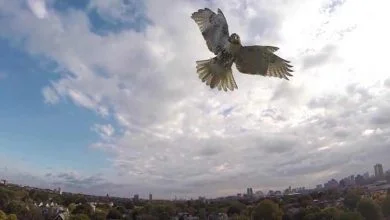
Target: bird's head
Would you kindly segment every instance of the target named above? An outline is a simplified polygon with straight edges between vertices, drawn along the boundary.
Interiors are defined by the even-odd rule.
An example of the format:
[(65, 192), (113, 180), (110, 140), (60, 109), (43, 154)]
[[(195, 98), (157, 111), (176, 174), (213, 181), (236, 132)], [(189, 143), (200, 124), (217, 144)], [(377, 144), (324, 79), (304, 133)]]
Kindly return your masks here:
[(233, 44), (241, 44), (240, 38), (238, 34), (234, 33), (232, 33), (229, 38), (229, 42)]

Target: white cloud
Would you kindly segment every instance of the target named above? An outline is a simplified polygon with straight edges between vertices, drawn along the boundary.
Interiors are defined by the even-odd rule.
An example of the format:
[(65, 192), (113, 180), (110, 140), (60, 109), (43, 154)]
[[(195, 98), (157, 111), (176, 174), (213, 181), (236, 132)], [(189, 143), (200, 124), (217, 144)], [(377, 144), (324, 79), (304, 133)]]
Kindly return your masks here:
[[(290, 81), (240, 74), (233, 69), (239, 89), (229, 94), (208, 89), (197, 77), (195, 70), (195, 60), (211, 57), (197, 25), (190, 18), (191, 12), (206, 6), (202, 1), (164, 1), (145, 1), (146, 15), (152, 22), (142, 33), (127, 29), (102, 36), (92, 33), (87, 15), (80, 11), (71, 11), (67, 14), (51, 13), (50, 19), (36, 20), (13, 2), (0, 10), (12, 15), (7, 21), (0, 20), (0, 36), (12, 39), (26, 39), (24, 46), (29, 53), (43, 55), (57, 62), (66, 71), (59, 80), (43, 90), (45, 100), (51, 103), (59, 102), (58, 97), (70, 98), (75, 104), (116, 120), (121, 127), (97, 124), (93, 129), (101, 135), (103, 141), (93, 144), (95, 148), (107, 150), (113, 156), (112, 165), (100, 178), (109, 179), (113, 191), (125, 193), (120, 186), (131, 181), (141, 193), (155, 190), (155, 194), (168, 197), (173, 194), (202, 195), (215, 195), (242, 190), (248, 185), (263, 189), (285, 187), (291, 184), (312, 186), (335, 175), (340, 176), (369, 169), (378, 161), (390, 166), (386, 159), (390, 118), (386, 116), (390, 106), (389, 93), (384, 82), (387, 77), (385, 69), (379, 68), (386, 58), (384, 54), (389, 47), (387, 32), (383, 31), (387, 4), (384, 0), (377, 0), (369, 4), (361, 1), (347, 1), (337, 4), (322, 0), (288, 1), (213, 1), (212, 9), (221, 8), (228, 20), (230, 31), (238, 33), (245, 44), (265, 44), (279, 46), (278, 56), (291, 60), (296, 71)], [(121, 1), (93, 1), (91, 8), (97, 8), (100, 14), (114, 20), (128, 21), (128, 13), (122, 13), (124, 5)], [(376, 138), (363, 136), (367, 128), (375, 128)], [(374, 16), (357, 16), (375, 11)]]
[(44, 87), (42, 90), (42, 95), (43, 93), (45, 103), (55, 104), (59, 102), (60, 100), (60, 99), (58, 95), (55, 90), (54, 90), (50, 87)]
[(31, 11), (33, 12), (35, 16), (41, 19), (45, 18), (47, 15), (48, 14), (46, 8), (45, 0), (27, 0), (28, 6), (29, 6)]
[(110, 124), (103, 125), (99, 124), (95, 124), (92, 128), (92, 130), (98, 133), (102, 139), (106, 140), (111, 138), (114, 135), (115, 131), (114, 127)]

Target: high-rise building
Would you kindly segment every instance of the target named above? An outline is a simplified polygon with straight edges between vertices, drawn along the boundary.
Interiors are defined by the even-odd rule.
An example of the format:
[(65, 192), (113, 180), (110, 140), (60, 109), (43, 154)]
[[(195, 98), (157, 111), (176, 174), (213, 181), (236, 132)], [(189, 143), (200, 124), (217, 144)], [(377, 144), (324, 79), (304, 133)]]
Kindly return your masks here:
[(149, 193), (149, 200), (152, 201), (152, 195), (153, 194)]
[(139, 201), (139, 195), (137, 194), (135, 194), (133, 198), (134, 203), (135, 202)]
[(384, 176), (384, 174), (382, 164), (376, 164), (375, 166), (374, 164), (375, 177), (380, 178)]
[(252, 196), (253, 194), (253, 189), (251, 188), (247, 188), (247, 194), (248, 196)]

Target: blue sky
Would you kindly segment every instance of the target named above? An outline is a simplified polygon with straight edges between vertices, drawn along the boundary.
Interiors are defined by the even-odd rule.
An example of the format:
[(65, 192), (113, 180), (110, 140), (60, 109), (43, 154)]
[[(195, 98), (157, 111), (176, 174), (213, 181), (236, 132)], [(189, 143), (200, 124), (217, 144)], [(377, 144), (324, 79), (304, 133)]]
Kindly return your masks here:
[[(0, 176), (19, 183), (49, 187), (62, 187), (67, 191), (126, 196), (136, 193), (146, 197), (150, 191), (157, 198), (212, 196), (235, 194), (250, 186), (257, 190), (282, 189), (291, 185), (311, 187), (328, 180), (368, 171), (372, 173), (374, 163), (381, 163), (388, 169), (389, 140), (390, 80), (387, 72), (377, 63), (386, 63), (389, 33), (383, 30), (388, 3), (378, 0), (368, 4), (357, 1), (294, 0), (285, 2), (217, 0), (213, 1), (96, 0), (92, 1), (28, 0), (0, 0)], [(203, 7), (221, 8), (229, 22), (229, 30), (240, 35), (243, 44), (273, 45), (280, 48), (277, 54), (294, 64), (294, 77), (288, 82), (281, 79), (240, 74), (233, 65), (233, 73), (239, 89), (232, 92), (219, 92), (209, 88), (196, 77), (195, 61), (212, 57), (196, 24), (190, 17), (191, 13)], [(355, 13), (372, 13), (379, 15), (368, 18)], [(356, 48), (372, 56), (363, 56), (356, 52)]]
[[(51, 166), (50, 164), (64, 168), (68, 167), (71, 168), (81, 167), (89, 171), (108, 165), (101, 152), (88, 150), (87, 146), (91, 144), (98, 139), (98, 134), (91, 132), (90, 127), (97, 121), (102, 121), (98, 116), (67, 102), (61, 103), (57, 105), (46, 105), (42, 97), (41, 89), (52, 80), (58, 79), (58, 75), (42, 67), (39, 62), (45, 62), (29, 55), (19, 49), (12, 46), (5, 40), (1, 40), (0, 47), (4, 58), (0, 62), (2, 72), (7, 75), (1, 80), (0, 95), (2, 102), (2, 107), (0, 111), (1, 125), (1, 133), (0, 146), (2, 151), (8, 156), (17, 158), (36, 163), (40, 168), (44, 169)], [(88, 154), (91, 157), (84, 157)]]

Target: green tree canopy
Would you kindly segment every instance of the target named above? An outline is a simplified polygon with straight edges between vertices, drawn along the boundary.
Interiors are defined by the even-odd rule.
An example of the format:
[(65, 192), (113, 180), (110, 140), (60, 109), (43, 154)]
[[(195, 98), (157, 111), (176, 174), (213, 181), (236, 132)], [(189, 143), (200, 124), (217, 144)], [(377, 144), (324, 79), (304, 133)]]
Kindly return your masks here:
[(5, 211), (8, 213), (12, 213), (18, 215), (16, 216), (21, 216), (26, 214), (28, 211), (25, 204), (23, 202), (14, 200), (15, 201), (11, 201), (7, 206)]
[(75, 215), (71, 215), (69, 219), (70, 220), (90, 220), (89, 216), (85, 214), (77, 214)]
[(384, 216), (388, 218), (389, 216), (390, 218), (390, 196), (389, 194), (383, 202), (382, 207), (382, 212)]
[(77, 205), (73, 211), (72, 210), (72, 214), (84, 214), (89, 216), (92, 215), (93, 212), (93, 208), (88, 204), (80, 204), (82, 205)]
[(361, 199), (358, 205), (357, 209), (360, 214), (365, 218), (371, 220), (381, 220), (382, 218), (382, 213), (379, 206), (372, 200), (370, 199), (368, 199), (364, 198), (366, 199)]
[(276, 203), (270, 200), (266, 199), (262, 201), (254, 208), (254, 209), (252, 214), (254, 219), (259, 219), (259, 220), (263, 219), (270, 220), (281, 220), (283, 215), (283, 213), (282, 211)]
[(339, 218), (339, 220), (364, 220), (363, 216), (360, 213), (356, 212), (344, 212), (343, 214), (342, 212)]
[(302, 195), (304, 196), (300, 196), (298, 199), (299, 202), (302, 207), (306, 207), (312, 204), (313, 199), (312, 198), (310, 195)]
[(328, 207), (330, 208), (326, 208), (322, 210), (322, 215), (323, 217), (321, 218), (326, 219), (332, 220), (333, 219), (337, 219), (339, 218), (341, 213), (342, 213), (342, 210), (339, 209), (334, 207)]
[(6, 220), (7, 219), (7, 215), (1, 210), (0, 211), (0, 220)]
[(17, 220), (17, 218), (18, 220), (17, 215), (13, 214), (9, 214), (7, 218), (7, 220)]
[(98, 210), (92, 215), (92, 219), (97, 220), (106, 220), (107, 216), (107, 212), (102, 211), (98, 211)]
[(345, 197), (343, 202), (345, 207), (352, 211), (356, 209), (361, 197), (355, 192), (349, 191)]
[(107, 215), (107, 218), (110, 219), (120, 219), (122, 218), (122, 214), (119, 212), (120, 211), (114, 208), (113, 208), (111, 209), (110, 209)]

